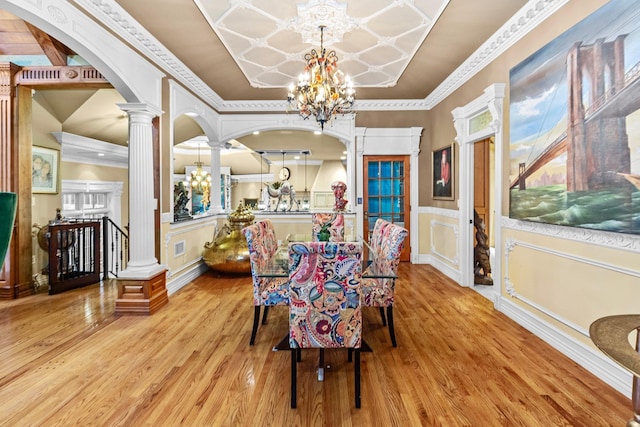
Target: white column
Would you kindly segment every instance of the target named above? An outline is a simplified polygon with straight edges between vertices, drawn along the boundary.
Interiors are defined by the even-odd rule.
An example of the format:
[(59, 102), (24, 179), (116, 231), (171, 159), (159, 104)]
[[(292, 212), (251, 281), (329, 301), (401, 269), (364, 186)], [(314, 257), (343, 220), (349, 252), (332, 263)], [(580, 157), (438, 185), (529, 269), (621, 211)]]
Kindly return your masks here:
[(352, 211), (356, 212), (357, 235), (365, 237), (364, 234), (364, 219), (363, 204), (357, 204), (357, 197), (363, 197), (364, 191), (364, 163), (363, 159), (364, 151), (364, 140), (366, 128), (360, 127), (356, 129), (356, 137), (353, 146), (355, 157), (353, 160), (354, 168), (354, 175), (360, 179), (356, 179), (356, 192), (352, 197), (355, 199), (351, 201), (352, 205)]
[(152, 277), (165, 268), (159, 264), (155, 256), (155, 225), (154, 210), (158, 209), (158, 200), (153, 197), (154, 193), (152, 124), (152, 120), (161, 113), (146, 104), (128, 103), (130, 104), (118, 104), (122, 110), (128, 113), (129, 121), (129, 220), (130, 227), (129, 240), (129, 261), (126, 268), (119, 277), (126, 279), (144, 279)]
[(221, 171), (221, 149), (223, 145), (222, 143), (218, 142), (209, 141), (211, 157), (210, 158), (212, 183), (210, 196), (211, 202), (211, 208), (213, 212), (218, 213), (223, 212), (224, 207), (221, 204), (221, 191), (220, 187)]
[(112, 220), (118, 227), (123, 228), (122, 224), (122, 220), (121, 209), (122, 204), (121, 200), (122, 196), (123, 182), (118, 182), (114, 187), (112, 194), (112, 198), (110, 204), (112, 208), (110, 208)]
[(411, 141), (410, 168), (410, 212), (405, 214), (410, 216), (411, 231), (410, 242), (411, 246), (410, 250), (411, 258), (410, 262), (415, 264), (419, 262), (419, 227), (417, 226), (419, 218), (417, 206), (419, 206), (419, 189), (418, 170), (420, 147), (420, 140), (423, 127), (412, 127), (410, 137)]

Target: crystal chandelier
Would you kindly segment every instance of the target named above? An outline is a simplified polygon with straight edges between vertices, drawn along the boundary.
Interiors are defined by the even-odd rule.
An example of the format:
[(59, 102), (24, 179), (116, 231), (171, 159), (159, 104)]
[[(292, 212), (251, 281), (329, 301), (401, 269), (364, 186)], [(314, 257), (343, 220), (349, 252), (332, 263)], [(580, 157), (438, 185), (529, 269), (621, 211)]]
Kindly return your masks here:
[(304, 119), (314, 115), (324, 130), (324, 125), (335, 115), (349, 113), (355, 100), (355, 91), (349, 77), (344, 75), (337, 67), (338, 57), (333, 49), (328, 54), (323, 44), (325, 26), (320, 26), (320, 52), (312, 49), (310, 53), (305, 54), (306, 65), (304, 71), (299, 77), (297, 86), (292, 83), (289, 88), (288, 99), (290, 106), (297, 110)]
[(193, 191), (197, 193), (202, 194), (211, 186), (211, 174), (203, 170), (204, 163), (200, 161), (200, 142), (198, 142), (198, 160), (195, 164), (197, 169), (191, 171), (191, 175), (186, 178), (190, 184)]

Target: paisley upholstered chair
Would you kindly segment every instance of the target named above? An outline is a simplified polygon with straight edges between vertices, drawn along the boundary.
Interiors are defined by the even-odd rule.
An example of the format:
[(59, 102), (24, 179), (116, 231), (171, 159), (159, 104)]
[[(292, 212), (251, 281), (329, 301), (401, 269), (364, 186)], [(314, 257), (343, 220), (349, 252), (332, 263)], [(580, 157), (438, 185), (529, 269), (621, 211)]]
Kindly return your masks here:
[(362, 325), (360, 298), (360, 291), (362, 242), (304, 242), (306, 243), (289, 243), (290, 315), (289, 345), (291, 350), (291, 407), (296, 408), (296, 365), (300, 349), (316, 348), (320, 349), (319, 381), (324, 379), (324, 348), (348, 348), (349, 360), (355, 351), (354, 375), (355, 379), (355, 407), (360, 408), (360, 356)]
[[(380, 275), (396, 275), (401, 254), (408, 231), (404, 228), (382, 219), (378, 218), (375, 224), (370, 241), (371, 251), (370, 257), (372, 260), (364, 275), (370, 270)], [(364, 277), (362, 281), (362, 292), (363, 306), (379, 307), (383, 325), (388, 325), (391, 340), (393, 347), (397, 347), (393, 319), (393, 309), (395, 282), (395, 278), (378, 278)], [(384, 310), (385, 306), (387, 310), (386, 319)]]
[(262, 323), (266, 323), (268, 311), (268, 307), (281, 305), (285, 306), (289, 304), (289, 291), (288, 278), (278, 277), (273, 278), (267, 277), (258, 277), (258, 272), (263, 271), (270, 260), (275, 254), (278, 248), (278, 244), (273, 226), (269, 218), (255, 223), (242, 229), (242, 232), (246, 239), (250, 255), (250, 262), (252, 275), (253, 291), (254, 319), (252, 332), (250, 340), (250, 345), (254, 344), (257, 332), (260, 315), (260, 307), (265, 306)]
[(312, 241), (323, 241), (340, 242), (344, 241), (344, 214), (333, 212), (328, 213), (312, 213)]

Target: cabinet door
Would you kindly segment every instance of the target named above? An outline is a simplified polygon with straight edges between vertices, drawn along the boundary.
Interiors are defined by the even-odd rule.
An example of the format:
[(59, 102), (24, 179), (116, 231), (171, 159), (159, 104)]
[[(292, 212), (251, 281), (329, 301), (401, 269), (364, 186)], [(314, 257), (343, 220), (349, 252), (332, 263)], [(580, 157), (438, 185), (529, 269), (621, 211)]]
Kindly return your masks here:
[[(377, 219), (381, 218), (410, 230), (409, 178), (410, 174), (408, 156), (364, 156), (364, 221), (365, 239), (369, 242), (369, 237), (372, 232)], [(400, 260), (405, 261), (410, 261), (410, 239), (407, 235), (404, 244), (404, 248)]]

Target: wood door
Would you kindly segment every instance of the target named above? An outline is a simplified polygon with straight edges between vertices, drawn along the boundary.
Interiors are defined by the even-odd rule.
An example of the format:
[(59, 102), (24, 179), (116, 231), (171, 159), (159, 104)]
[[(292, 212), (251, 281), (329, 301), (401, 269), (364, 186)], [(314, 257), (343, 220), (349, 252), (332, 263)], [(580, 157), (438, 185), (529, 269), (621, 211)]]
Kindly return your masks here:
[[(409, 156), (364, 156), (364, 198), (363, 202), (365, 239), (369, 242), (369, 237), (372, 232), (377, 219), (382, 218), (405, 228), (410, 232), (410, 184)], [(409, 234), (405, 240), (400, 261), (410, 261), (410, 239)]]
[(490, 236), (489, 224), (490, 226), (490, 142), (490, 138), (474, 143), (474, 207), (480, 218), (484, 221), (486, 234)]

